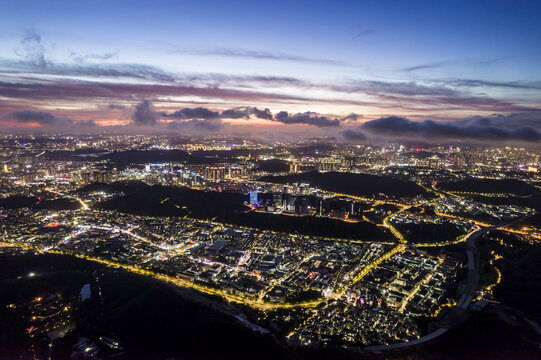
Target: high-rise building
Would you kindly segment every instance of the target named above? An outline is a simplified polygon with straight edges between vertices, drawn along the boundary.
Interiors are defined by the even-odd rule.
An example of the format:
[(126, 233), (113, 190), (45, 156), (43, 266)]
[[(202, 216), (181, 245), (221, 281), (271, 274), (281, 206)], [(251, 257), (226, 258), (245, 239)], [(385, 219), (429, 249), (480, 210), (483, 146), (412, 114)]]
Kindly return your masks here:
[(282, 204), (282, 194), (280, 193), (273, 193), (273, 201), (272, 201), (275, 207), (283, 205)]
[(111, 173), (108, 171), (98, 171), (93, 173), (93, 179), (91, 179), (95, 182), (104, 183), (109, 183), (111, 180)]
[(299, 164), (295, 163), (291, 163), (290, 166), (290, 173), (298, 173), (299, 171)]
[(232, 167), (228, 169), (228, 178), (236, 178), (243, 177), (247, 175), (247, 171), (246, 168), (242, 168)]
[(320, 160), (316, 166), (316, 169), (321, 172), (334, 171), (338, 169), (340, 165), (340, 160), (332, 158), (322, 158)]
[(250, 192), (249, 196), (249, 200), (250, 204), (256, 204), (258, 201), (258, 193), (256, 192)]
[(90, 172), (86, 171), (85, 171), (80, 174), (81, 182), (85, 184), (86, 184), (90, 183), (91, 179), (91, 177)]
[(204, 178), (212, 181), (221, 180), (225, 179), (225, 175), (226, 171), (225, 167), (205, 167), (204, 172)]

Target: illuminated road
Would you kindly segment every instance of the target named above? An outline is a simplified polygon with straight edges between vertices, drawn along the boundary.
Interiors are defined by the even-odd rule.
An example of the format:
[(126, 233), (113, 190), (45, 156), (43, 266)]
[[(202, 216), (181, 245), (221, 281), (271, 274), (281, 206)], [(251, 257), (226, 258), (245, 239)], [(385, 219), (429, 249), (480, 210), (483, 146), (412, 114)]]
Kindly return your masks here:
[(120, 228), (119, 231), (132, 237), (142, 242), (144, 242), (150, 244), (150, 245), (158, 247), (163, 250), (167, 250), (167, 247), (165, 247), (152, 241), (145, 237), (135, 233), (131, 230), (134, 230), (138, 227), (133, 227), (135, 228), (128, 229), (128, 230)]
[(257, 300), (247, 298), (236, 295), (230, 294), (220, 289), (216, 289), (199, 284), (183, 279), (160, 274), (144, 269), (137, 265), (130, 265), (74, 253), (70, 253), (53, 250), (49, 250), (48, 253), (68, 255), (106, 265), (113, 268), (122, 269), (137, 274), (151, 277), (155, 279), (181, 287), (195, 290), (202, 293), (215, 296), (220, 297), (229, 302), (247, 305), (254, 308), (262, 310), (266, 310), (315, 307), (324, 301), (323, 299), (298, 303), (267, 303)]
[(396, 246), (389, 251), (385, 253), (365, 266), (350, 282), (337, 292), (333, 292), (329, 293), (327, 297), (331, 299), (337, 299), (341, 297), (347, 290), (349, 286), (353, 285), (361, 280), (379, 265), (384, 261), (388, 259), (397, 253), (404, 251), (406, 248), (406, 246), (402, 244)]
[(82, 199), (75, 196), (59, 192), (57, 190), (49, 188), (45, 188), (46, 191), (65, 197), (76, 200), (77, 201), (81, 204), (83, 210), (87, 210), (91, 209), (89, 207)]
[(383, 226), (390, 230), (390, 231), (397, 239), (400, 243), (405, 243), (407, 242), (403, 235), (390, 223), (390, 218), (400, 213), (406, 209), (407, 208), (403, 208), (403, 209), (391, 214), (384, 218), (383, 222)]

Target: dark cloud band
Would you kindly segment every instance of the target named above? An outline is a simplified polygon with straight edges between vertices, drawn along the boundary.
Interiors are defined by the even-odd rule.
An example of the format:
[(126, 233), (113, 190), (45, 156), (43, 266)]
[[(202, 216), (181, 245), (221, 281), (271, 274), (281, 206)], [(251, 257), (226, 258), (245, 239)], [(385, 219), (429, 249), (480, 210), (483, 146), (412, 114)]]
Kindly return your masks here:
[(406, 137), (419, 137), (427, 139), (465, 139), (485, 141), (511, 141), (509, 140), (532, 142), (538, 142), (541, 138), (541, 133), (536, 129), (527, 126), (523, 126), (511, 129), (493, 125), (489, 122), (476, 121), (448, 122), (437, 122), (432, 120), (428, 120), (416, 122), (403, 117), (391, 116), (369, 121), (363, 124), (360, 128), (369, 132), (380, 135), (388, 135)]

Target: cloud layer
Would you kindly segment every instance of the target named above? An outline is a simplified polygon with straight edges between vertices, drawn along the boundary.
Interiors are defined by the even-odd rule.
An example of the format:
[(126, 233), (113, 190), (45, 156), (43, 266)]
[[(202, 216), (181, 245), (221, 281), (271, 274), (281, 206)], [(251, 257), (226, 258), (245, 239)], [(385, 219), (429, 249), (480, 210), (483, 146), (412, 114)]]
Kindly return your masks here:
[[(376, 137), (416, 137), (430, 139), (465, 139), (487, 141), (539, 141), (541, 112), (540, 108), (541, 80), (508, 81), (462, 78), (429, 78), (420, 76), (427, 69), (455, 66), (456, 61), (445, 61), (411, 66), (381, 78), (358, 75), (368, 73), (356, 68), (354, 75), (329, 78), (324, 76), (310, 78), (290, 76), (304, 73), (287, 71), (277, 75), (236, 73), (177, 73), (147, 64), (114, 61), (123, 57), (118, 51), (86, 54), (71, 52), (60, 61), (54, 57), (54, 45), (46, 42), (37, 31), (26, 31), (15, 50), (16, 58), (0, 58), (0, 123), (6, 126), (33, 127), (95, 126), (95, 122), (72, 119), (94, 119), (101, 124), (129, 124), (136, 129), (165, 129), (183, 131), (218, 131), (230, 123), (262, 124), (249, 120), (256, 119), (287, 125), (279, 127), (285, 131), (300, 129), (334, 136), (340, 134), (348, 141), (368, 141)], [(243, 58), (247, 60), (273, 60), (275, 65), (286, 66), (285, 61), (304, 64), (341, 66), (345, 74), (351, 64), (330, 59), (303, 57), (290, 54), (243, 49), (214, 48), (203, 50), (178, 51), (198, 56)], [(351, 111), (359, 111), (373, 119), (384, 114), (399, 114), (403, 116), (383, 117), (354, 128), (362, 116)], [(356, 27), (356, 37), (372, 34), (371, 29)], [(454, 121), (412, 121), (406, 117), (414, 119), (461, 119)], [(48, 112), (54, 107), (69, 110)], [(283, 110), (272, 112), (266, 107)], [(507, 115), (487, 115), (501, 112)]]
[(172, 51), (175, 53), (179, 53), (195, 55), (203, 55), (240, 58), (247, 58), (263, 60), (282, 61), (286, 61), (311, 64), (333, 65), (340, 66), (352, 66), (342, 61), (329, 59), (313, 58), (289, 54), (283, 53), (276, 53), (265, 51), (241, 49), (221, 48), (216, 48), (212, 49), (194, 50), (181, 49)]
[[(428, 79), (412, 81), (386, 80), (371, 80), (359, 78), (343, 78), (339, 81), (315, 82), (289, 76), (264, 76), (255, 74), (183, 73), (174, 73), (146, 64), (114, 62), (115, 53), (91, 54), (71, 53), (69, 60), (57, 61), (52, 57), (40, 34), (34, 31), (27, 31), (16, 50), (19, 59), (0, 58), (0, 96), (7, 98), (12, 102), (23, 101), (72, 101), (76, 100), (93, 101), (131, 101), (135, 99), (180, 98), (201, 98), (256, 105), (263, 101), (267, 104), (313, 104), (335, 106), (355, 106), (379, 109), (381, 114), (397, 110), (414, 111), (418, 113), (464, 110), (488, 112), (514, 112), (539, 110), (539, 103), (533, 100), (535, 94), (541, 96), (541, 81), (490, 81), (479, 79)], [(320, 64), (341, 64), (332, 60), (304, 58), (290, 55), (249, 50), (229, 49), (212, 49), (195, 52), (200, 56), (224, 56), (293, 61)], [(502, 92), (517, 91), (517, 97), (489, 95)], [(283, 117), (284, 122), (292, 123), (303, 116)], [(442, 64), (430, 64), (427, 66), (439, 66)], [(421, 65), (413, 68), (422, 68), (428, 65)]]
[(156, 125), (158, 123), (159, 115), (154, 108), (150, 100), (145, 99), (137, 105), (135, 105), (133, 115), (133, 122), (135, 125), (152, 126)]
[(73, 120), (68, 118), (60, 117), (48, 112), (25, 110), (20, 111), (14, 111), (4, 115), (0, 119), (1, 120), (10, 122), (15, 124), (28, 125), (34, 125), (32, 126), (55, 128), (70, 126), (71, 127), (95, 127), (98, 125), (92, 120)]
[[(200, 127), (204, 127), (210, 129), (219, 129), (216, 125), (223, 119), (245, 119), (254, 118), (283, 123), (284, 124), (298, 124), (311, 125), (317, 127), (339, 127), (343, 121), (347, 121), (356, 119), (360, 116), (356, 114), (351, 114), (341, 118), (332, 118), (312, 112), (290, 114), (286, 111), (281, 111), (273, 115), (269, 109), (260, 109), (256, 107), (238, 107), (225, 110), (221, 112), (215, 111), (202, 107), (194, 108), (183, 108), (170, 113), (162, 112), (161, 116), (166, 119), (189, 120), (191, 124), (200, 124)], [(182, 128), (182, 122), (176, 121), (169, 125), (169, 128)], [(136, 121), (134, 117), (134, 124), (148, 125), (148, 123)], [(208, 123), (207, 126), (202, 124)]]
[(354, 129), (348, 129), (346, 130), (345, 130), (341, 133), (345, 140), (354, 142), (363, 141), (367, 140), (367, 136), (362, 132), (358, 130)]
[(321, 127), (340, 127), (340, 119), (331, 119), (325, 116), (321, 116), (316, 113), (312, 112), (299, 113), (290, 115), (287, 111), (281, 111), (275, 115), (274, 120), (286, 124), (307, 124), (316, 126)]
[(492, 124), (492, 119), (486, 118), (479, 118), (454, 122), (438, 122), (431, 120), (427, 120), (416, 122), (403, 117), (393, 116), (381, 118), (364, 123), (360, 128), (373, 134), (382, 135), (404, 137), (418, 137), (428, 139), (445, 139), (493, 141), (514, 141), (537, 142), (541, 139), (541, 133), (532, 127), (528, 126), (519, 126), (512, 128), (507, 128), (502, 126), (502, 121), (504, 117), (497, 117), (497, 124)]

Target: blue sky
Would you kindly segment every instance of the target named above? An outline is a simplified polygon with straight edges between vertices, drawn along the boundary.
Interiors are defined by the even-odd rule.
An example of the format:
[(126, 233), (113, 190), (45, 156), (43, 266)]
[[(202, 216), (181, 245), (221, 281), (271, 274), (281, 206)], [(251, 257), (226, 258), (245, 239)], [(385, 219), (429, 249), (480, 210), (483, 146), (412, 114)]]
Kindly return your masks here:
[[(134, 108), (144, 100), (150, 101), (155, 114), (170, 113), (183, 108), (204, 107), (217, 112), (238, 107), (269, 108), (273, 114), (279, 112), (342, 119), (353, 112), (359, 116), (343, 121), (343, 127), (393, 114), (418, 120), (450, 121), (474, 116), (534, 112), (541, 107), (541, 2), (521, 0), (508, 1), (223, 1), (28, 1), (0, 1), (0, 114), (6, 127), (21, 124), (9, 114), (19, 111), (47, 112), (58, 118), (104, 125), (133, 123)], [(238, 119), (219, 119), (223, 123), (243, 126), (284, 125), (279, 121), (250, 117)], [(152, 124), (166, 124), (173, 119), (162, 117)], [(303, 122), (282, 126), (286, 131)], [(308, 124), (314, 131), (322, 128)]]

